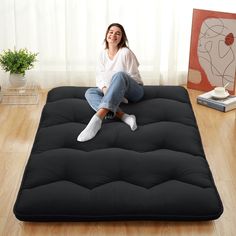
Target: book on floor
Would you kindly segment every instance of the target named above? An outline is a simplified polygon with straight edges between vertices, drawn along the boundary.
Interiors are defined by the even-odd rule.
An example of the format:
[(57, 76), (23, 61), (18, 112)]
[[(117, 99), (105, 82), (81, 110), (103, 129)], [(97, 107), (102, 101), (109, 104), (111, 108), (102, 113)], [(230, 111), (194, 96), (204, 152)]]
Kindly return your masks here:
[(221, 99), (217, 99), (212, 96), (212, 91), (205, 93), (198, 96), (197, 99), (197, 103), (203, 105), (220, 111), (225, 112), (232, 110), (236, 108), (236, 96), (230, 95), (228, 97)]

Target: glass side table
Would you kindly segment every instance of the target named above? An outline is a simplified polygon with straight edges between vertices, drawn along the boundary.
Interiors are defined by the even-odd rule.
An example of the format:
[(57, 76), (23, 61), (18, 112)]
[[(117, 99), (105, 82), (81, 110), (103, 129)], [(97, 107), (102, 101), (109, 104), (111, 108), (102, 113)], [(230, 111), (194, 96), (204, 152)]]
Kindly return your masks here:
[(25, 86), (17, 88), (11, 86), (8, 79), (5, 79), (3, 82), (1, 90), (1, 103), (4, 104), (27, 104), (31, 105), (38, 104), (39, 98), (39, 90), (38, 86), (32, 79), (28, 78), (26, 83)]

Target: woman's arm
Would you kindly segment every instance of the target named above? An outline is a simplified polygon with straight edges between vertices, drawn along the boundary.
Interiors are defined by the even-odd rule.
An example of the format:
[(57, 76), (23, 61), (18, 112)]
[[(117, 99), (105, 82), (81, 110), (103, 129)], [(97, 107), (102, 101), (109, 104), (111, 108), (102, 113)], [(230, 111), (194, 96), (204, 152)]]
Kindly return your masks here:
[(100, 55), (99, 60), (97, 64), (96, 75), (96, 86), (102, 90), (103, 90), (104, 86), (107, 90), (108, 89), (113, 75), (115, 73), (111, 70), (107, 70), (106, 67), (107, 60), (105, 55), (106, 51), (103, 51)]
[(103, 94), (105, 95), (108, 89), (105, 85), (102, 89)]
[(126, 71), (131, 77), (132, 78), (140, 84), (143, 84), (138, 67), (139, 67), (139, 63), (134, 53), (133, 53), (129, 48), (126, 52), (125, 58), (126, 62), (125, 61), (126, 65)]
[(104, 87), (107, 87), (107, 84), (105, 78), (105, 71), (104, 58), (104, 54), (102, 51), (101, 53), (98, 60), (97, 64), (96, 73), (96, 86), (102, 90), (103, 90)]

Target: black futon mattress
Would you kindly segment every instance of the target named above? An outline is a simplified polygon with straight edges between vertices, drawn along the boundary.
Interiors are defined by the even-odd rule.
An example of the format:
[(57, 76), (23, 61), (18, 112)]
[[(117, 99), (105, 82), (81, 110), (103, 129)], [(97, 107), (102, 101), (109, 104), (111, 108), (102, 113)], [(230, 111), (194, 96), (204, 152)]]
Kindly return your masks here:
[(218, 218), (223, 213), (223, 207), (204, 153), (199, 132), (188, 94), (187, 90), (180, 86), (144, 86), (145, 94), (142, 100), (137, 103), (121, 104), (121, 108), (128, 114), (134, 114), (137, 118), (138, 129), (133, 132), (129, 126), (117, 119), (103, 121), (102, 128), (93, 140), (81, 143), (76, 140), (78, 135), (86, 126), (94, 112), (90, 107), (84, 97), (87, 87), (58, 87), (49, 91), (46, 104), (43, 111), (30, 156), (24, 172), (23, 178), (14, 208), (14, 213), (19, 220), (28, 221), (71, 221), (124, 220), (210, 220)]

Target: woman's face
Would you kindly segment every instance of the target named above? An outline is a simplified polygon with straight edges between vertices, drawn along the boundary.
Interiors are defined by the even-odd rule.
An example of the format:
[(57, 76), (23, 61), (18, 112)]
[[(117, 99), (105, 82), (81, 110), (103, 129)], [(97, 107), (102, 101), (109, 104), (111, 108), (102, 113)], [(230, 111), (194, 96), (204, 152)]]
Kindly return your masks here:
[(122, 36), (122, 32), (120, 28), (116, 26), (112, 26), (109, 30), (107, 34), (106, 39), (109, 45), (116, 46), (120, 43)]

